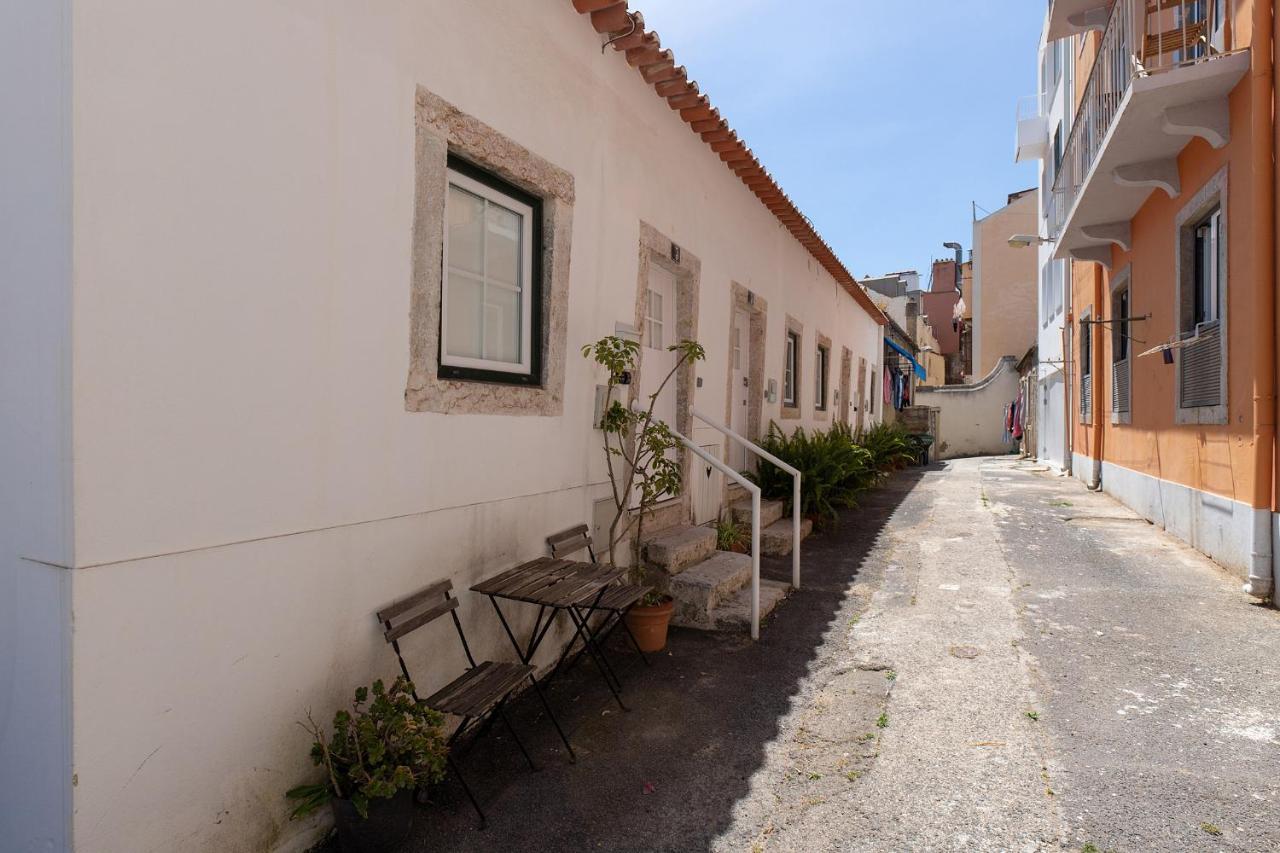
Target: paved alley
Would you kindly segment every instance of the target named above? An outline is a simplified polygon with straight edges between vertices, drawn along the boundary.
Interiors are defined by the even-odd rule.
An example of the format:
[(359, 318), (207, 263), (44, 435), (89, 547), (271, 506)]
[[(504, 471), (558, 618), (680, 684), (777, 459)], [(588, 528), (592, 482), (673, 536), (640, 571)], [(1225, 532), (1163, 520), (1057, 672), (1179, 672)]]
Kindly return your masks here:
[[(957, 461), (924, 476), (886, 527), (869, 563), (883, 563), (883, 577), (859, 581), (877, 586), (866, 611), (852, 617), (842, 667), (893, 672), (883, 728), (874, 729), (878, 751), (873, 767), (854, 787), (810, 796), (799, 811), (757, 828), (757, 842), (770, 849), (911, 850), (1259, 851), (1280, 849), (1280, 613), (1254, 605), (1222, 570), (1108, 498), (1030, 464), (990, 459)], [(794, 800), (778, 792), (788, 765), (804, 753), (794, 727), (784, 756), (763, 772), (757, 802)], [(739, 849), (758, 821), (747, 820), (721, 840), (721, 849)]]
[[(492, 822), (481, 832), (456, 796), (430, 808), (412, 850), (495, 849), (957, 851), (1263, 851), (1280, 849), (1280, 613), (1252, 604), (1229, 575), (1109, 499), (1028, 463), (999, 458), (963, 460), (901, 473), (850, 513), (841, 527), (805, 542), (805, 586), (780, 607), (755, 645), (740, 637), (675, 630), (668, 651), (648, 669), (617, 651), (631, 713), (610, 706), (594, 673), (583, 665), (551, 691), (580, 755), (569, 765), (535, 706), (521, 702), (519, 717), (545, 767), (531, 775), (508, 740), (489, 737), (466, 759)], [(766, 572), (784, 578), (790, 564), (777, 560)]]

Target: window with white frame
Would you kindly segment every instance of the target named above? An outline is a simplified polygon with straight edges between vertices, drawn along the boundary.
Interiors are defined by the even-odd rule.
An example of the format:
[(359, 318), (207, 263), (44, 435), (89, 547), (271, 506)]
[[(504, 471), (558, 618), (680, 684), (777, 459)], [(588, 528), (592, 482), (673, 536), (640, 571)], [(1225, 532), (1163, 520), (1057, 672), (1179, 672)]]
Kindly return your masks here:
[(1177, 421), (1181, 423), (1225, 423), (1227, 418), (1228, 301), (1227, 209), (1227, 177), (1224, 169), (1203, 186), (1178, 215), (1177, 277), (1179, 322), (1182, 345), (1177, 351)]
[(786, 337), (786, 346), (783, 385), (782, 404), (787, 407), (796, 407), (798, 400), (797, 386), (798, 380), (798, 367), (799, 337), (795, 332), (788, 331)]
[(648, 347), (658, 350), (665, 350), (665, 331), (663, 294), (651, 288), (646, 291), (646, 343)]
[(819, 345), (816, 350), (815, 371), (815, 408), (819, 411), (825, 411), (827, 407), (829, 348), (825, 346)]
[(1112, 289), (1110, 326), (1112, 337), (1112, 361), (1111, 410), (1114, 422), (1125, 423), (1130, 410), (1132, 365), (1131, 354), (1131, 289), (1127, 273), (1123, 273)]
[(538, 384), (540, 283), (540, 200), (466, 162), (450, 156), (445, 214), (444, 279), (442, 289), (440, 375), (448, 378)]

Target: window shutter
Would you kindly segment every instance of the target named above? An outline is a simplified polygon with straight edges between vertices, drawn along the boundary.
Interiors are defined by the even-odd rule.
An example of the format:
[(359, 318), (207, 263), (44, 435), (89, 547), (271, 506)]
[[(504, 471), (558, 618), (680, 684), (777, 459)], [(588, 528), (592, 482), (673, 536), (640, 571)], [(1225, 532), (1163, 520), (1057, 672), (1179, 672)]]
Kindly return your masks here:
[(1222, 404), (1222, 342), (1220, 325), (1216, 323), (1210, 326), (1203, 326), (1195, 341), (1180, 350), (1181, 408), (1190, 408), (1216, 406)]
[(1081, 394), (1080, 401), (1081, 419), (1086, 422), (1091, 422), (1092, 418), (1092, 375), (1083, 375), (1081, 378)]
[(1128, 360), (1113, 363), (1112, 376), (1112, 413), (1123, 414), (1130, 412), (1130, 364)]

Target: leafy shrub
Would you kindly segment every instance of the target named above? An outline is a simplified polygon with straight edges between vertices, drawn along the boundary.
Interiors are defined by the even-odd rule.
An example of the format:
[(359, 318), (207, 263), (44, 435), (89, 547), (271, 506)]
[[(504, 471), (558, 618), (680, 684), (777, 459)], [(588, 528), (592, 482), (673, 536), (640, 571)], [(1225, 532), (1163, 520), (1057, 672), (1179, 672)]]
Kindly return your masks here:
[(885, 472), (903, 467), (916, 461), (919, 454), (919, 447), (902, 427), (896, 424), (878, 424), (869, 429), (862, 437), (861, 444), (870, 452), (876, 471)]
[[(875, 481), (877, 475), (872, 456), (867, 449), (856, 444), (848, 427), (840, 423), (830, 430), (809, 432), (800, 427), (789, 435), (784, 434), (776, 423), (772, 423), (760, 444), (764, 449), (801, 472), (801, 514), (823, 524), (835, 518), (840, 510), (856, 506), (856, 495)], [(761, 488), (763, 496), (769, 499), (783, 499), (790, 512), (793, 491), (791, 475), (762, 459), (758, 471), (750, 476)]]
[(307, 723), (299, 723), (315, 738), (310, 753), (314, 764), (325, 769), (327, 779), (322, 783), (298, 786), (286, 792), (286, 797), (297, 802), (291, 816), (298, 819), (327, 804), (334, 797), (351, 800), (358, 813), (367, 819), (370, 799), (393, 798), (399, 791), (438, 781), (444, 777), (447, 750), (442, 715), (425, 707), (415, 699), (413, 684), (400, 676), (388, 691), (380, 679), (372, 685), (372, 703), (365, 709), (370, 693), (367, 687), (357, 688), (351, 710), (339, 710), (334, 715), (332, 736), (326, 741), (324, 734), (309, 714)]

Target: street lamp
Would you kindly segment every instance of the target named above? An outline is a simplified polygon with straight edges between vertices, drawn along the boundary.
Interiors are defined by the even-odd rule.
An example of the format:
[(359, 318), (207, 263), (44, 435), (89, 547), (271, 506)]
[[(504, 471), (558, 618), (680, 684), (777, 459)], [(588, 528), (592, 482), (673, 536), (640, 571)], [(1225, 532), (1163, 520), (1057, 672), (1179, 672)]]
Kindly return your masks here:
[(1008, 240), (1008, 245), (1013, 248), (1017, 249), (1026, 248), (1033, 245), (1042, 245), (1050, 241), (1037, 235), (1030, 235), (1018, 234), (1011, 236)]

